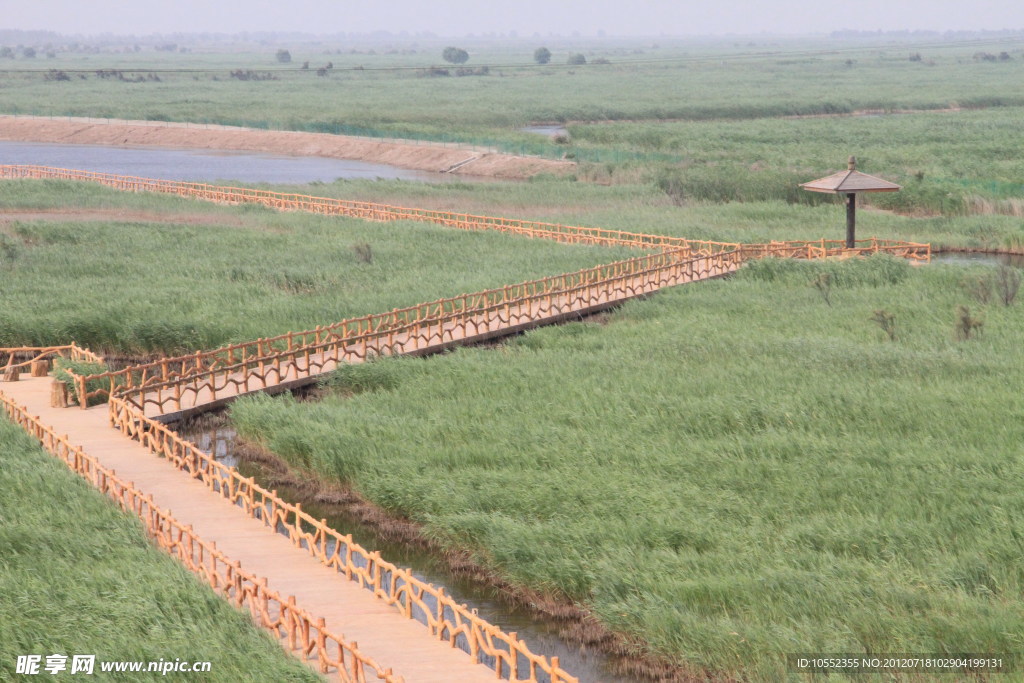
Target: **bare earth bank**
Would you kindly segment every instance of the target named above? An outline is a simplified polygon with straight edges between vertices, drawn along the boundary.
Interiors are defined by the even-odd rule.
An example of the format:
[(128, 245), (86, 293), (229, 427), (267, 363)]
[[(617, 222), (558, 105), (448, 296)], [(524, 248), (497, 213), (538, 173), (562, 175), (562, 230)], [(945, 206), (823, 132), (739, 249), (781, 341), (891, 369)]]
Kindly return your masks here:
[(0, 116), (0, 140), (56, 143), (131, 146), (143, 145), (165, 147), (247, 151), (356, 160), (390, 165), (407, 169), (512, 179), (524, 179), (541, 173), (566, 174), (573, 172), (576, 165), (572, 162), (520, 156), (424, 143), (406, 143), (318, 133), (275, 131), (219, 126), (196, 126), (177, 123), (91, 119), (51, 119), (43, 117)]

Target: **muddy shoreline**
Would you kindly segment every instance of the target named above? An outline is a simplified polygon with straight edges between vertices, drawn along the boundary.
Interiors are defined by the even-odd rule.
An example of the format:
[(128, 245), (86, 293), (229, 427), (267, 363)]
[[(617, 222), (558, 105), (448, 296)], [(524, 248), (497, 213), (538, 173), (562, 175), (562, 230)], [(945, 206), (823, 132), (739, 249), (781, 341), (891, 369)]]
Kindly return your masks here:
[(470, 148), (427, 143), (388, 141), (320, 133), (264, 130), (212, 125), (95, 119), (56, 118), (0, 115), (0, 140), (27, 142), (200, 149), (245, 151), (354, 160), (383, 164), (413, 170), (449, 173), (456, 177), (460, 175), (510, 179), (525, 179), (542, 173), (560, 175), (570, 174), (577, 168), (574, 162), (513, 155)]

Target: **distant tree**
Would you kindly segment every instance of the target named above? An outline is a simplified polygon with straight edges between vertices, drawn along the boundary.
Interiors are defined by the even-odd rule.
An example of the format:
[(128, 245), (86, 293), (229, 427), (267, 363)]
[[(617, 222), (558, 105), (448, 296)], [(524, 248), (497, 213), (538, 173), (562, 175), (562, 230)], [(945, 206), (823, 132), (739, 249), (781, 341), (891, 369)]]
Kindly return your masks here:
[(13, 49), (8, 46), (0, 47), (0, 58), (14, 58), (15, 54)]
[(283, 63), (291, 63), (291, 56), (289, 51), (285, 49), (279, 49), (276, 53), (276, 58), (278, 62)]
[(309, 61), (305, 61), (301, 67), (302, 70), (308, 70), (309, 68)]
[(31, 47), (26, 47), (23, 51), (23, 56), (26, 58), (36, 58), (36, 52), (35, 48)]
[(1003, 51), (999, 53), (998, 59), (1001, 61), (1008, 61), (1012, 60), (1012, 56), (1007, 52)]
[(572, 53), (568, 58), (567, 63), (570, 65), (583, 65), (587, 64), (585, 56), (581, 53)]
[(549, 49), (545, 47), (540, 47), (535, 50), (533, 57), (536, 63), (541, 64), (548, 64), (551, 59), (551, 53)]
[(450, 46), (443, 49), (442, 56), (445, 61), (455, 64), (462, 64), (468, 61), (469, 55), (467, 51), (453, 46)]
[(915, 53), (911, 53), (909, 57), (909, 61), (914, 62), (921, 62), (922, 58), (921, 54), (919, 52)]

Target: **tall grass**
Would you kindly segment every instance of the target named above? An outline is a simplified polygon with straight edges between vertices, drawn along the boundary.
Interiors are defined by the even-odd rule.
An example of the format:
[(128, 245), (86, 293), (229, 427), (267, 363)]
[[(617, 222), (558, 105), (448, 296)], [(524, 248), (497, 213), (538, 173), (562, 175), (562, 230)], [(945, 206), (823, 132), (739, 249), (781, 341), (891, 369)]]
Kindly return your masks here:
[[(684, 176), (673, 169), (666, 173), (668, 178), (679, 177), (684, 184), (696, 179), (710, 187), (711, 195), (691, 196), (686, 185), (681, 185), (682, 199), (678, 200), (656, 171), (640, 171), (623, 183), (604, 186), (561, 178), (538, 178), (526, 183), (458, 183), (441, 186), (394, 181), (338, 181), (309, 188), (313, 194), (491, 215), (501, 215), (554, 222), (734, 242), (765, 242), (773, 240), (842, 239), (845, 235), (845, 210), (839, 197), (806, 192), (795, 187), (798, 178), (813, 179), (813, 173), (797, 174), (767, 171), (752, 179), (741, 173), (731, 177), (724, 169)], [(963, 246), (993, 249), (1024, 244), (1024, 225), (1019, 217), (1008, 215), (905, 215), (863, 206), (858, 215), (858, 235), (932, 243), (937, 246)]]
[[(347, 480), (375, 502), (423, 523), (430, 534), (464, 548), (512, 579), (585, 603), (609, 627), (635, 635), (684, 666), (765, 680), (782, 680), (787, 652), (1016, 652), (1022, 644), (1021, 508), (1024, 502), (1020, 449), (1024, 357), (1019, 341), (1024, 325), (1020, 307), (989, 306), (983, 335), (961, 343), (955, 335), (956, 307), (970, 300), (959, 269), (938, 266), (917, 269), (881, 257), (864, 262), (814, 263), (764, 261), (730, 280), (677, 288), (621, 308), (606, 325), (580, 323), (536, 330), (498, 350), (466, 349), (431, 359), (389, 359), (338, 372), (332, 395), (318, 405), (262, 396), (237, 402), (230, 413), (242, 434), (324, 477)], [(893, 343), (871, 319), (876, 310), (887, 310), (899, 321), (899, 339)], [(832, 278), (832, 306), (826, 306), (811, 283), (825, 272)]]
[[(36, 216), (0, 227), (11, 249), (0, 249), (0, 301), (0, 346), (45, 345), (75, 341), (95, 349), (134, 353), (188, 351), (301, 329), (444, 297), (592, 266), (637, 253), (631, 250), (567, 245), (494, 233), (471, 233), (418, 223), (376, 224), (365, 221), (271, 211), (257, 207), (211, 208), (208, 224), (193, 224), (194, 215), (204, 213), (208, 205), (190, 201), (180, 222), (147, 222), (146, 216), (120, 221), (77, 221), (73, 215)], [(22, 181), (0, 183), (0, 208), (44, 207), (55, 196), (64, 196), (60, 206), (117, 204), (121, 211), (153, 206), (168, 210), (183, 206), (180, 200), (167, 202), (80, 184)], [(370, 245), (373, 258), (368, 262), (352, 250), (356, 245)], [(82, 200), (68, 200), (65, 189)]]
[[(5, 417), (0, 419), (0, 612), (0, 680), (17, 680), (15, 666), (18, 655), (53, 655), (96, 655), (98, 661), (210, 661), (211, 669), (203, 681), (277, 680), (318, 681), (318, 676), (288, 655), (242, 613), (235, 610), (164, 553), (149, 544), (140, 525), (46, 453)], [(159, 674), (109, 674), (104, 680), (162, 680)]]

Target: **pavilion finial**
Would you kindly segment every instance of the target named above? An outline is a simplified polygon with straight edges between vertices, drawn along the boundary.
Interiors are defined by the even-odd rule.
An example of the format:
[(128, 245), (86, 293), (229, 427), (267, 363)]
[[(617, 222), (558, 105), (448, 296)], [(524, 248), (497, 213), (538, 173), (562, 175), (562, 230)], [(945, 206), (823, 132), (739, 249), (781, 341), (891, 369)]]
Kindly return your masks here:
[(856, 157), (851, 155), (848, 160), (848, 169), (851, 171), (856, 170)]

